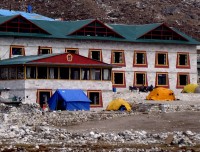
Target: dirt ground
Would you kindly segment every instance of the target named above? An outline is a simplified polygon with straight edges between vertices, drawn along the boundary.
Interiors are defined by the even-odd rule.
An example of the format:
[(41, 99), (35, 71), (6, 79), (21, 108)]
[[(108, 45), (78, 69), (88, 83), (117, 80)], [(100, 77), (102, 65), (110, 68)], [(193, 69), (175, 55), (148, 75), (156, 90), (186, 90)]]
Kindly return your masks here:
[(81, 124), (72, 126), (68, 126), (67, 129), (71, 132), (86, 132), (90, 131), (105, 132), (117, 132), (127, 130), (143, 130), (152, 133), (170, 132), (175, 131), (185, 131), (189, 130), (195, 132), (200, 132), (200, 112), (183, 112), (167, 113), (153, 112), (155, 113), (147, 114), (143, 113), (129, 116), (126, 117), (116, 118), (108, 120), (95, 121), (85, 122)]

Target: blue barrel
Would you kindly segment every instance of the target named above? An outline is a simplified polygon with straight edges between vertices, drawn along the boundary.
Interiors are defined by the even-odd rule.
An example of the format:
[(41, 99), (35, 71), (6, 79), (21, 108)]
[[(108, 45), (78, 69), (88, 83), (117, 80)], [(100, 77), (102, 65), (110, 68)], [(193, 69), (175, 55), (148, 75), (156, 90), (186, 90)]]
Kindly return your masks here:
[(113, 92), (116, 92), (116, 88), (114, 86), (113, 88)]

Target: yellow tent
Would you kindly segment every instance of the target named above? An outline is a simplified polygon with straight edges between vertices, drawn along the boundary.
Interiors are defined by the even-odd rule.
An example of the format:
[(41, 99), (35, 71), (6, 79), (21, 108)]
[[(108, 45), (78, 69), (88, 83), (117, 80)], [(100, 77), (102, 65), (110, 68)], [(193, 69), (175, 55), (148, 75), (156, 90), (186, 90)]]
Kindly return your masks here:
[(198, 86), (198, 84), (189, 84), (185, 86), (184, 87), (182, 91), (182, 93), (195, 93), (195, 90)]
[(110, 111), (108, 110), (115, 110), (113, 111), (119, 110), (121, 106), (124, 106), (125, 107), (127, 111), (131, 111), (131, 107), (129, 103), (123, 99), (119, 98), (112, 100), (108, 105), (106, 109), (106, 110)]
[(159, 88), (155, 88), (153, 91), (152, 90), (146, 98), (148, 100), (159, 100), (170, 101), (175, 100), (175, 96), (173, 91), (169, 89), (161, 87), (157, 87)]

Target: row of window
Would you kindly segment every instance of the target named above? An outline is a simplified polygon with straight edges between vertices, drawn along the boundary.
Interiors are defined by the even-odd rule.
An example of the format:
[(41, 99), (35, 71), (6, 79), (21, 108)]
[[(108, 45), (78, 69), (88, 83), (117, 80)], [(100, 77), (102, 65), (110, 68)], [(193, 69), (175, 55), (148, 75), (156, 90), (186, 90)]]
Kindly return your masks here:
[(111, 69), (93, 68), (79, 68), (59, 67), (54, 67), (34, 66), (28, 66), (25, 68), (21, 66), (16, 66), (18, 67), (1, 67), (0, 70), (0, 80), (5, 80), (22, 79), (26, 78), (27, 79), (57, 79), (76, 80), (111, 80)]
[[(19, 66), (15, 67), (1, 67), (0, 70), (0, 80), (7, 80), (22, 79), (26, 78), (27, 79), (45, 79), (76, 80), (104, 80), (108, 81), (111, 80), (111, 69), (93, 68), (85, 68), (53, 67), (33, 66), (21, 67), (23, 66)], [(126, 87), (125, 76), (125, 72), (123, 71), (113, 71), (112, 74), (112, 79), (113, 87)], [(148, 86), (147, 76), (147, 72), (134, 72), (134, 81), (133, 85), (136, 86)], [(157, 72), (156, 75), (156, 81), (155, 86), (169, 87), (168, 73), (164, 72)], [(177, 73), (177, 88), (181, 88), (189, 83), (190, 78), (189, 77), (189, 73)]]
[[(126, 87), (125, 76), (125, 72), (123, 71), (113, 71), (112, 75), (113, 87)], [(147, 76), (147, 72), (143, 72), (139, 71), (141, 72), (134, 72), (134, 77), (133, 86), (138, 86), (136, 87), (143, 86), (154, 85), (154, 84), (148, 84)], [(158, 87), (164, 87), (169, 88), (169, 80), (168, 73), (166, 72), (158, 72), (157, 71), (155, 80), (155, 86)], [(182, 88), (186, 85), (190, 83), (190, 77), (189, 73), (184, 73), (180, 72), (182, 73), (177, 73), (177, 83), (176, 87), (178, 88)]]
[[(134, 67), (148, 67), (147, 56), (147, 55), (146, 51), (134, 51), (133, 64)], [(155, 67), (160, 68), (168, 68), (169, 66), (168, 52), (161, 52), (157, 51), (155, 54)], [(120, 66), (126, 66), (124, 51), (125, 50), (112, 50), (111, 55), (111, 64), (119, 65)], [(176, 67), (179, 68), (190, 68), (189, 52), (178, 52), (177, 55), (177, 60)], [(100, 49), (89, 49), (88, 57), (96, 60), (103, 61), (102, 52), (102, 50)], [(16, 55), (21, 55), (25, 56), (25, 50), (23, 46), (11, 46), (10, 51), (10, 57), (12, 57)], [(38, 49), (38, 54), (51, 54), (52, 52), (52, 48), (50, 47), (41, 47), (41, 45)], [(79, 49), (77, 48), (67, 48), (66, 47), (65, 52), (70, 53), (74, 53), (79, 54)]]

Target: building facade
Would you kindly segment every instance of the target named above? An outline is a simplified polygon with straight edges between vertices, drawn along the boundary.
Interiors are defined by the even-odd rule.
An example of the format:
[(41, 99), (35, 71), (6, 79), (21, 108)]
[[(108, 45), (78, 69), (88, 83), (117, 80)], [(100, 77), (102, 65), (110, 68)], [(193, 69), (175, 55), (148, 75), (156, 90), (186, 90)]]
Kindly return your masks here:
[[(39, 56), (44, 54), (67, 53), (76, 54), (114, 66), (111, 73), (111, 81), (106, 82), (98, 81), (89, 81), (85, 82), (68, 80), (64, 83), (59, 78), (56, 82), (50, 81), (43, 81), (37, 79), (31, 82), (29, 81), (24, 81), (25, 91), (32, 87), (34, 90), (29, 96), (31, 96), (31, 102), (38, 101), (37, 89), (45, 90), (52, 89), (54, 91), (59, 88), (68, 88), (83, 89), (84, 91), (91, 90), (103, 91), (102, 100), (104, 104), (99, 107), (105, 108), (108, 102), (112, 100), (112, 89), (116, 88), (117, 92), (124, 92), (129, 91), (129, 86), (139, 87), (152, 85), (156, 87), (164, 87), (169, 88), (176, 92), (180, 92), (185, 85), (189, 83), (197, 83), (197, 53), (196, 46), (200, 43), (181, 32), (162, 23), (141, 25), (127, 25), (105, 24), (98, 20), (91, 20), (73, 21), (69, 22), (65, 21), (59, 21), (29, 20), (19, 15), (15, 16), (0, 17), (0, 44), (1, 60), (15, 58), (19, 56), (27, 56), (34, 55)], [(1, 80), (0, 84), (6, 87), (11, 87), (12, 83), (16, 86), (20, 86), (17, 81), (10, 80)], [(7, 81), (9, 81), (10, 85), (7, 86)], [(23, 95), (24, 99), (27, 95)]]

